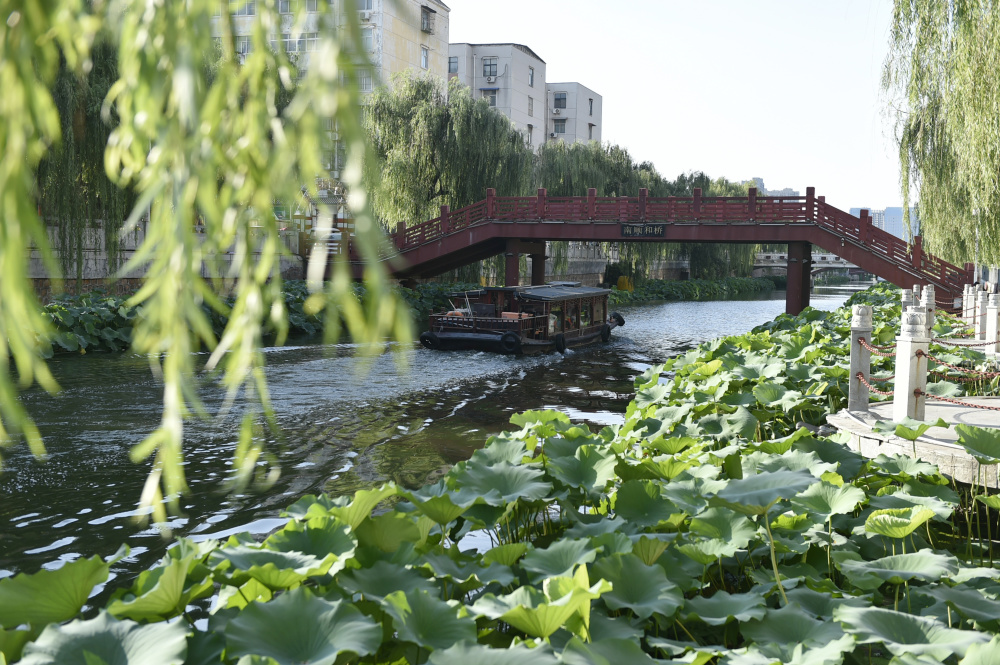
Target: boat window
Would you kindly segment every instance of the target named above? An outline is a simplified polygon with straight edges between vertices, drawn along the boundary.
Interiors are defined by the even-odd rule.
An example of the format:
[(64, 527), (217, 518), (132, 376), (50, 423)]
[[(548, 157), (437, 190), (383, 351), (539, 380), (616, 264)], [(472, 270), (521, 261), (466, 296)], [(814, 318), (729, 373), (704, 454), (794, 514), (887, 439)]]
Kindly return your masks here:
[(588, 300), (588, 302), (584, 302), (581, 306), (580, 321), (580, 327), (586, 327), (591, 325), (591, 304)]
[(563, 328), (562, 323), (562, 306), (561, 305), (553, 305), (550, 310), (549, 323), (549, 334), (562, 331)]
[(568, 304), (566, 310), (566, 318), (565, 320), (567, 329), (579, 328), (579, 308), (578, 304), (574, 302), (575, 303)]
[(594, 322), (603, 322), (605, 318), (604, 307), (604, 300), (596, 300), (594, 307)]

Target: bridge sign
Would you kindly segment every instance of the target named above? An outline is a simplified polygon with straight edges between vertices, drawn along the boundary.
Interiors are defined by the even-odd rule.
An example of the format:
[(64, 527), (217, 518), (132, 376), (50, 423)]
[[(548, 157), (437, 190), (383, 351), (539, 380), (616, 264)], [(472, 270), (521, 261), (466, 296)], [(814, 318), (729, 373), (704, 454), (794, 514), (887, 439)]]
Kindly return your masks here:
[(638, 238), (665, 237), (666, 224), (629, 224), (623, 223), (621, 226), (621, 236), (624, 238)]

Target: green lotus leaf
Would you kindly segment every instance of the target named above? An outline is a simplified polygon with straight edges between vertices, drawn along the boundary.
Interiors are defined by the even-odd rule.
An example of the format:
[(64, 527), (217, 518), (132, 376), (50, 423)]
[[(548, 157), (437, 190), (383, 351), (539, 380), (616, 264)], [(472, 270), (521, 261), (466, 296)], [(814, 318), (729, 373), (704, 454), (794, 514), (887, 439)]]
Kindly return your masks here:
[(431, 653), (428, 661), (429, 665), (513, 665), (558, 665), (561, 661), (545, 646), (530, 648), (523, 645), (517, 645), (504, 649), (496, 649), (477, 644), (460, 644), (447, 649)]
[(748, 639), (759, 644), (775, 643), (780, 644), (801, 644), (807, 647), (819, 646), (841, 638), (844, 634), (843, 629), (836, 623), (812, 618), (802, 613), (800, 607), (789, 605), (779, 609), (768, 609), (765, 617), (759, 620), (746, 622), (740, 625), (740, 632)]
[(671, 542), (676, 538), (676, 534), (647, 534), (645, 535), (635, 535), (631, 536), (632, 544), (632, 551), (641, 561), (647, 565), (653, 565)]
[(14, 628), (26, 623), (38, 627), (51, 623), (59, 623), (77, 616), (95, 586), (107, 580), (109, 564), (97, 556), (70, 562), (55, 570), (41, 570), (31, 575), (23, 573), (0, 580), (0, 628)]
[(321, 559), (313, 555), (296, 552), (280, 552), (261, 548), (239, 545), (222, 548), (212, 552), (209, 559), (215, 571), (228, 577), (232, 584), (238, 586), (250, 579), (255, 579), (272, 590), (287, 589), (297, 585), (307, 578), (325, 575), (338, 558), (332, 553)]
[(187, 654), (183, 665), (217, 665), (224, 660), (222, 655), (225, 649), (225, 638), (221, 630), (215, 632), (210, 625), (208, 631), (194, 630), (187, 640)]
[(580, 563), (589, 563), (595, 560), (596, 550), (591, 544), (589, 540), (560, 539), (544, 549), (534, 549), (527, 553), (521, 561), (521, 567), (531, 573), (531, 578), (537, 580), (549, 577), (559, 577), (570, 576)]
[(125, 595), (109, 604), (108, 612), (117, 618), (126, 618), (138, 621), (153, 621), (168, 618), (180, 614), (192, 600), (208, 594), (215, 586), (210, 575), (206, 575), (188, 585), (188, 573), (195, 558), (190, 557), (183, 559), (170, 559), (168, 563), (155, 567), (140, 574), (130, 594)]
[(323, 558), (332, 553), (341, 561), (352, 558), (357, 542), (348, 525), (331, 516), (314, 517), (305, 522), (292, 521), (279, 531), (268, 537), (263, 544), (265, 548), (283, 552), (299, 552), (312, 555), (318, 558)]
[(180, 665), (184, 662), (187, 649), (187, 629), (185, 623), (157, 623), (143, 626), (131, 621), (118, 621), (102, 610), (94, 619), (73, 621), (64, 625), (48, 625), (36, 641), (27, 645), (20, 663), (24, 665), (93, 665), (98, 662), (107, 665)]
[(641, 530), (639, 526), (628, 522), (619, 517), (611, 517), (578, 513), (569, 513), (566, 517), (574, 522), (573, 526), (566, 530), (564, 535), (568, 538), (592, 538), (608, 533), (618, 532), (631, 536), (636, 534)]
[(494, 563), (484, 567), (477, 564), (475, 560), (471, 558), (464, 564), (445, 554), (427, 554), (422, 557), (423, 564), (439, 578), (448, 578), (457, 583), (465, 585), (478, 581), (480, 586), (494, 582), (506, 587), (514, 580), (514, 574), (510, 567)]
[(420, 513), (427, 516), (435, 523), (441, 525), (446, 525), (455, 520), (477, 501), (478, 497), (473, 491), (463, 487), (459, 492), (449, 488), (445, 480), (441, 479), (437, 483), (425, 486), (416, 491), (401, 490), (399, 494), (415, 505)]
[(947, 502), (934, 496), (919, 496), (908, 493), (903, 489), (886, 495), (870, 497), (868, 507), (874, 510), (897, 509), (905, 509), (917, 507), (921, 507), (931, 510), (939, 521), (949, 520), (957, 504)]
[(527, 543), (517, 542), (503, 544), (493, 548), (483, 554), (483, 561), (487, 563), (494, 562), (504, 566), (512, 566), (527, 552), (529, 547)]
[(273, 658), (254, 655), (248, 655), (241, 658), (237, 661), (236, 665), (283, 665)]
[(1000, 510), (1000, 495), (976, 495), (975, 500), (994, 510)]
[(660, 403), (670, 394), (671, 388), (668, 384), (658, 384), (650, 387), (641, 389), (636, 392), (634, 402), (639, 410), (645, 409), (652, 405)]
[(890, 456), (882, 454), (871, 460), (872, 466), (888, 475), (906, 480), (922, 475), (931, 476), (938, 474), (938, 468), (932, 464), (904, 455), (899, 454)]
[(527, 450), (525, 439), (506, 433), (490, 438), (484, 447), (473, 452), (470, 461), (476, 464), (489, 465), (503, 461), (518, 465), (531, 452)]
[(957, 397), (963, 394), (963, 390), (959, 385), (947, 381), (939, 380), (939, 381), (928, 383), (925, 390), (928, 395), (936, 397), (945, 397), (952, 398)]
[(781, 411), (789, 412), (800, 407), (805, 401), (801, 392), (789, 389), (777, 383), (762, 383), (757, 385), (753, 389), (753, 394), (762, 405), (778, 409)]
[(747, 515), (762, 515), (777, 501), (794, 497), (819, 480), (807, 471), (798, 471), (780, 470), (760, 474), (737, 480), (732, 480), (711, 499), (711, 503), (720, 504)]
[(353, 593), (360, 593), (369, 598), (382, 598), (395, 591), (401, 591), (407, 593), (421, 591), (438, 592), (432, 580), (427, 579), (412, 569), (384, 561), (377, 561), (367, 568), (349, 569), (340, 573), (337, 577), (338, 584), (344, 589)]
[(761, 619), (767, 614), (764, 595), (755, 592), (731, 595), (724, 591), (719, 591), (709, 598), (698, 596), (687, 601), (684, 606), (685, 618), (695, 617), (712, 626), (724, 625), (728, 620), (733, 619), (743, 622), (753, 619)]
[(543, 481), (544, 471), (539, 468), (523, 465), (513, 465), (504, 461), (490, 466), (474, 465), (470, 464), (455, 478), (460, 486), (480, 496), (485, 503), (492, 506), (498, 506), (521, 499), (531, 501), (545, 498), (552, 489), (552, 484)]
[(665, 573), (661, 567), (646, 565), (636, 555), (626, 554), (602, 558), (593, 565), (591, 571), (592, 576), (609, 581), (612, 586), (611, 590), (601, 596), (603, 601), (612, 610), (627, 608), (632, 610), (639, 619), (644, 619), (656, 613), (669, 619), (684, 602), (683, 594), (667, 578)]
[(764, 362), (755, 363), (735, 366), (731, 370), (734, 375), (740, 378), (754, 380), (775, 378), (781, 375), (784, 371), (786, 367), (785, 363), (777, 362)]
[(910, 579), (931, 580), (938, 580), (945, 576), (954, 575), (959, 569), (959, 563), (954, 557), (927, 551), (915, 552), (884, 557), (872, 561), (846, 560), (840, 562), (840, 569), (851, 582), (859, 588), (869, 590), (878, 588), (883, 583), (900, 584)]
[(837, 463), (824, 463), (815, 453), (798, 449), (795, 449), (783, 454), (768, 454), (761, 452), (755, 452), (744, 456), (742, 461), (744, 476), (748, 476), (767, 471), (787, 470), (792, 471), (807, 470), (818, 479), (826, 473), (835, 472), (837, 468)]
[(976, 643), (969, 646), (963, 659), (959, 660), (958, 665), (996, 665), (1000, 660), (1000, 636), (994, 636), (989, 642), (983, 643)]
[(809, 430), (802, 426), (790, 435), (761, 442), (756, 446), (759, 451), (766, 453), (780, 455), (789, 451), (794, 444), (802, 440), (807, 440), (812, 438)]
[(240, 586), (232, 585), (222, 585), (217, 596), (214, 600), (212, 610), (213, 614), (223, 609), (241, 609), (255, 601), (266, 602), (272, 599), (274, 594), (270, 588), (255, 579), (250, 579)]
[(564, 484), (576, 488), (581, 488), (589, 492), (598, 491), (604, 491), (607, 484), (614, 476), (614, 470), (617, 459), (615, 455), (606, 448), (593, 445), (583, 445), (578, 447), (572, 456), (567, 456), (551, 459), (548, 465), (548, 471), (550, 475)]
[(570, 424), (570, 418), (565, 414), (561, 412), (553, 410), (529, 410), (524, 412), (512, 415), (510, 419), (511, 424), (524, 428), (543, 426), (549, 425), (538, 432), (540, 436), (551, 436), (555, 434), (556, 430), (552, 424)]
[(362, 522), (355, 530), (359, 544), (376, 548), (384, 552), (396, 552), (405, 543), (415, 543), (420, 541), (422, 537), (421, 531), (413, 515), (399, 512), (393, 511), (372, 517)]
[(971, 455), (983, 465), (995, 465), (1000, 463), (1000, 432), (995, 429), (981, 428), (963, 424), (956, 424), (955, 429), (958, 434), (958, 441), (966, 450)]
[(615, 554), (631, 554), (633, 550), (633, 545), (632, 540), (628, 535), (616, 532), (612, 532), (591, 538), (591, 542), (594, 547), (600, 548), (603, 554), (607, 556)]
[(661, 490), (659, 484), (648, 480), (631, 480), (622, 483), (614, 496), (613, 505), (616, 515), (632, 523), (642, 526), (654, 526), (669, 519), (677, 510), (673, 503), (661, 497)]
[(934, 422), (928, 422), (916, 420), (908, 417), (900, 421), (896, 422), (878, 421), (873, 427), (874, 431), (883, 432), (890, 431), (898, 437), (910, 441), (914, 441), (921, 436), (928, 430), (933, 427), (948, 427), (948, 423), (939, 418)]
[[(756, 644), (748, 648), (748, 653), (768, 660), (756, 662), (772, 662), (776, 661), (785, 665), (840, 665), (845, 659), (845, 654), (854, 650), (857, 645), (852, 635), (841, 634), (839, 638), (830, 641), (823, 644), (808, 647), (800, 643), (790, 642), (777, 643), (773, 642), (764, 645)], [(741, 662), (752, 662), (745, 660)]]
[(842, 624), (846, 632), (854, 635), (859, 644), (880, 642), (893, 654), (899, 656), (906, 654), (926, 655), (943, 660), (954, 654), (962, 657), (972, 644), (988, 642), (990, 638), (986, 634), (949, 628), (936, 620), (873, 607), (861, 608), (842, 606), (834, 611), (834, 619)]
[(574, 636), (565, 646), (561, 655), (561, 661), (567, 665), (653, 665), (662, 661), (655, 660), (643, 651), (637, 640), (614, 639), (597, 640), (587, 643)]
[(5, 665), (4, 661), (13, 663), (21, 658), (22, 650), (31, 637), (31, 632), (26, 630), (0, 630), (0, 665)]
[(935, 512), (925, 507), (915, 506), (905, 508), (887, 509), (873, 511), (867, 518), (865, 522), (865, 531), (892, 538), (904, 538), (921, 525), (934, 516)]
[(387, 483), (375, 489), (357, 491), (346, 505), (336, 505), (329, 509), (330, 513), (356, 530), (363, 521), (371, 515), (373, 509), (382, 501), (397, 494), (398, 489), (394, 483)]
[[(471, 609), (477, 614), (493, 619), (500, 619), (533, 637), (546, 638), (560, 628), (578, 611), (589, 608), (590, 601), (599, 597), (602, 592), (611, 586), (602, 580), (589, 588), (580, 587), (573, 578), (564, 578), (569, 580), (568, 586), (573, 590), (553, 599), (547, 594), (533, 587), (525, 586), (520, 587), (510, 594), (498, 597), (488, 593), (476, 600)], [(545, 581), (546, 588), (558, 583), (554, 582), (555, 578), (550, 578)]]
[(671, 480), (694, 464), (689, 461), (683, 461), (672, 455), (659, 455), (652, 458), (646, 458), (641, 461), (640, 466), (643, 470), (647, 471), (651, 479)]
[(252, 603), (226, 624), (227, 656), (234, 657), (253, 655), (272, 658), (280, 663), (307, 663), (311, 665), (333, 665), (341, 653), (348, 652), (362, 656), (374, 653), (381, 643), (383, 629), (346, 601), (329, 601), (316, 597), (307, 589), (299, 587), (267, 603)]
[(853, 512), (857, 505), (865, 500), (866, 496), (864, 491), (852, 485), (846, 485), (838, 487), (826, 482), (821, 482), (812, 485), (792, 499), (792, 504), (803, 509), (826, 518), (832, 515), (846, 514)]
[(689, 527), (689, 533), (698, 535), (704, 538), (723, 541), (732, 547), (732, 553), (722, 556), (729, 556), (736, 551), (745, 548), (751, 539), (755, 537), (757, 530), (757, 526), (743, 515), (723, 508), (709, 508), (691, 520)]
[(643, 446), (662, 454), (674, 455), (700, 443), (697, 438), (671, 434), (667, 436), (658, 436), (654, 438), (645, 440)]
[(347, 506), (350, 500), (346, 497), (339, 497), (335, 500), (324, 494), (318, 496), (309, 494), (303, 496), (281, 512), (279, 516), (297, 519), (304, 519), (327, 515), (332, 508)]
[(814, 617), (824, 619), (831, 619), (834, 608), (844, 605), (859, 607), (868, 607), (872, 605), (871, 597), (867, 596), (850, 596), (832, 595), (828, 590), (815, 590), (806, 585), (800, 585), (795, 588), (785, 591), (790, 605), (795, 605), (803, 611)]
[(757, 418), (748, 410), (744, 407), (738, 407), (734, 414), (712, 414), (704, 416), (689, 428), (689, 433), (695, 433), (702, 436), (710, 436), (726, 440), (738, 438), (752, 438), (756, 432), (759, 422)]
[(792, 444), (794, 449), (813, 452), (823, 461), (829, 463), (836, 463), (838, 473), (845, 478), (852, 479), (856, 477), (865, 463), (865, 457), (851, 450), (846, 446), (826, 438), (818, 439), (811, 437), (806, 437)]
[[(930, 587), (913, 588), (912, 592), (919, 596), (926, 596), (934, 600), (951, 607), (962, 616), (977, 623), (982, 627), (987, 627), (995, 632), (1000, 618), (995, 599), (986, 597), (983, 593), (976, 589), (967, 587), (949, 587), (942, 584)], [(947, 612), (943, 610), (938, 618), (947, 621)], [(922, 614), (929, 614), (926, 610)]]
[(464, 615), (464, 610), (445, 602), (425, 591), (397, 591), (385, 596), (383, 606), (393, 619), (393, 626), (399, 639), (417, 644), (422, 647), (433, 649), (445, 649), (453, 645), (465, 642), (474, 643), (477, 638), (476, 624), (474, 620)]
[(706, 494), (715, 493), (729, 481), (718, 481), (718, 487), (708, 486), (696, 480), (676, 480), (664, 486), (661, 490), (662, 496), (674, 504), (676, 509), (680, 509), (690, 514), (698, 514), (708, 506), (709, 498)]

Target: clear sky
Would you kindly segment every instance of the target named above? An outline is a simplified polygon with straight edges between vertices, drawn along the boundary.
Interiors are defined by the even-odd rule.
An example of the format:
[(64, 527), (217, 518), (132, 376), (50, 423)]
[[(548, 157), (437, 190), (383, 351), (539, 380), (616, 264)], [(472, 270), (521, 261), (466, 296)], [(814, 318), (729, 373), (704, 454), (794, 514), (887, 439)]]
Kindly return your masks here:
[(625, 146), (637, 162), (649, 160), (669, 179), (692, 169), (740, 181), (759, 175), (769, 189), (813, 187), (839, 208), (901, 206), (898, 159), (880, 85), (892, 11), (892, 0), (630, 0), (443, 0), (450, 8), (450, 42), (526, 44), (546, 62), (547, 81), (578, 81), (603, 95), (603, 141)]

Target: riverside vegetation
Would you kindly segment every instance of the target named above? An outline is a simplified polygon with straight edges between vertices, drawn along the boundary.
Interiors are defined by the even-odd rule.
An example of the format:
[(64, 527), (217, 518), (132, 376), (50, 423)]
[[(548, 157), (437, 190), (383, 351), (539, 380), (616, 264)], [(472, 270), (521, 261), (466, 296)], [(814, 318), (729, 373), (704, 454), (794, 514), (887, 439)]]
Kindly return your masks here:
[[(221, 543), (179, 540), (158, 565), (139, 575), (130, 588), (116, 590), (104, 609), (85, 607), (90, 591), (106, 581), (111, 561), (95, 557), (0, 581), (0, 663), (127, 663), (131, 665), (345, 663), (517, 664), (680, 663), (992, 663), (1000, 657), (996, 603), (1000, 593), (1000, 571), (993, 563), (992, 538), (1000, 497), (975, 488), (956, 488), (930, 464), (903, 455), (865, 460), (833, 437), (822, 437), (797, 424), (817, 424), (846, 401), (850, 309), (828, 313), (808, 309), (796, 318), (783, 315), (749, 333), (708, 342), (639, 375), (623, 424), (594, 432), (551, 410), (512, 416), (513, 430), (498, 435), (436, 483), (415, 490), (388, 484), (341, 497), (305, 496), (286, 509), (287, 524), (262, 542), (240, 535)], [(875, 306), (874, 340), (884, 343), (894, 338), (900, 307), (894, 293), (882, 287), (854, 297)], [(1000, 435), (967, 427), (961, 440), (983, 465), (1000, 463)], [(939, 382), (937, 390), (958, 393), (957, 385)]]
[[(135, 320), (142, 316), (142, 308), (130, 304), (128, 296), (116, 296), (97, 291), (86, 294), (58, 296), (42, 312), (54, 330), (49, 356), (59, 352), (123, 351), (130, 347)], [(683, 281), (649, 280), (643, 283), (633, 292), (613, 290), (612, 297), (613, 304), (628, 304), (656, 300), (684, 300), (717, 299), (770, 291), (774, 287), (768, 279), (732, 278), (718, 280), (695, 280)], [(324, 331), (325, 317), (319, 312), (312, 310), (307, 302), (310, 295), (305, 281), (287, 280), (282, 282), (282, 293), (288, 317), (289, 334), (312, 336)], [(428, 313), (448, 307), (448, 293), (479, 288), (475, 283), (425, 283), (413, 288), (397, 287), (396, 292), (409, 307), (416, 322), (425, 321)], [(229, 319), (222, 313), (205, 306), (204, 311), (216, 335), (221, 335)], [(355, 285), (353, 293), (358, 302), (364, 301), (368, 290), (362, 285)], [(233, 304), (231, 299), (224, 302), (229, 308)]]

